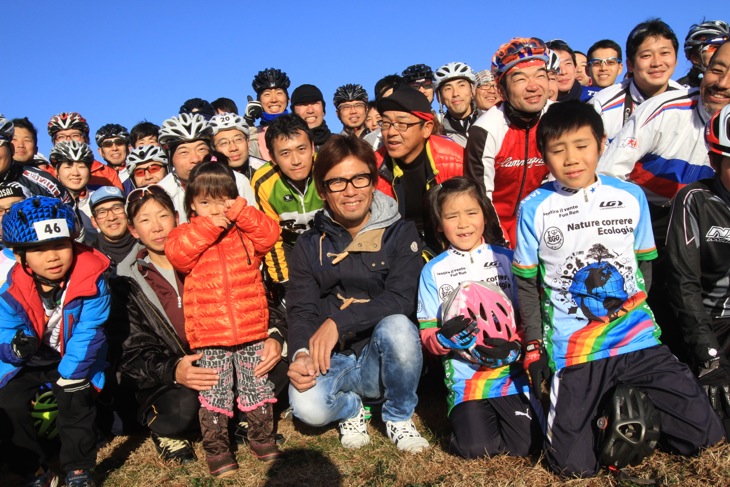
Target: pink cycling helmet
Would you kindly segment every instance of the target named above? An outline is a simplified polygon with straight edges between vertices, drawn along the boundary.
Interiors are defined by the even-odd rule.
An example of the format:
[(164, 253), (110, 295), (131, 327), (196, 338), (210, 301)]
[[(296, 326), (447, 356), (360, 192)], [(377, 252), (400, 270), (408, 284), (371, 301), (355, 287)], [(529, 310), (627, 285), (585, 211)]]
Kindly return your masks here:
[[(479, 332), (477, 336), (477, 345), (484, 345), (484, 337), (497, 338), (515, 342), (518, 338), (514, 309), (510, 301), (499, 286), (483, 281), (464, 281), (449, 296), (443, 305), (443, 322), (458, 315), (470, 318), (477, 322)], [(470, 357), (465, 357), (471, 361)]]

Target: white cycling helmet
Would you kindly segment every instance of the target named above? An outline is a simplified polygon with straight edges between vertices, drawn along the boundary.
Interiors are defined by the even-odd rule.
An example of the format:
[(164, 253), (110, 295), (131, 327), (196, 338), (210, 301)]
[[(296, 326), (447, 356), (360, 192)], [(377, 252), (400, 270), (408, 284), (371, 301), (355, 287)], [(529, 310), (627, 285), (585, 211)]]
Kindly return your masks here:
[(129, 173), (132, 174), (138, 165), (150, 162), (157, 162), (162, 164), (167, 167), (168, 161), (167, 157), (161, 147), (153, 145), (144, 145), (146, 146), (137, 147), (131, 150), (126, 160), (126, 163)]
[(250, 135), (249, 127), (242, 117), (234, 113), (223, 113), (213, 116), (208, 122), (212, 130), (212, 136), (216, 136), (219, 132), (232, 129), (236, 129), (244, 133), (248, 139)]
[(553, 72), (559, 74), (560, 72), (560, 65), (561, 63), (560, 58), (557, 52), (548, 48), (546, 52), (548, 59), (546, 66), (547, 72)]
[(49, 155), (50, 162), (54, 167), (63, 162), (81, 162), (90, 167), (94, 160), (93, 152), (91, 150), (88, 144), (75, 141), (62, 141), (55, 144)]
[(436, 85), (434, 89), (439, 90), (442, 84), (453, 79), (466, 79), (475, 86), (476, 82), (476, 77), (471, 67), (464, 63), (460, 62), (451, 62), (437, 69), (435, 73), (435, 81)]
[(198, 140), (206, 140), (210, 141), (212, 137), (212, 130), (210, 125), (203, 116), (197, 113), (191, 114), (183, 113), (165, 120), (159, 131), (158, 140), (160, 144), (167, 147), (171, 144), (190, 142)]

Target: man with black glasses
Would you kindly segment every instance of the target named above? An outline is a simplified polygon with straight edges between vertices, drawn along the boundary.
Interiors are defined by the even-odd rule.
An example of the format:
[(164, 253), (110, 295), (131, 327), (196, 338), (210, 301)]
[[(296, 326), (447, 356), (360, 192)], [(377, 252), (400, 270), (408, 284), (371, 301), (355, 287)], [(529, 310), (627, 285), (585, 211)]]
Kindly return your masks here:
[(416, 225), (423, 241), (429, 244), (436, 244), (428, 241), (424, 227), (423, 195), (433, 186), (453, 177), (463, 175), (463, 148), (455, 142), (445, 137), (433, 135), (434, 123), (434, 116), (427, 98), (420, 92), (407, 86), (398, 89), (392, 94), (379, 100), (377, 107), (382, 116), (381, 125), (383, 145), (376, 153), (378, 164), (378, 176), (377, 189), (388, 195), (396, 198), (400, 214), (407, 220), (413, 221)]

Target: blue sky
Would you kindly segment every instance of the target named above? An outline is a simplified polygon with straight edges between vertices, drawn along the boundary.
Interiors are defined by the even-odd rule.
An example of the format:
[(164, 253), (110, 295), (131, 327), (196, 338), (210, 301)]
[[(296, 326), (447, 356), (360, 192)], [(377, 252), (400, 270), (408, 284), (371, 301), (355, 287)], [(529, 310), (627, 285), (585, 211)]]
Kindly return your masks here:
[(399, 73), (410, 64), (425, 63), (435, 68), (450, 61), (464, 61), (477, 70), (486, 69), (497, 46), (515, 36), (535, 36), (548, 40), (561, 37), (575, 49), (585, 51), (596, 39), (613, 38), (623, 47), (631, 27), (650, 17), (660, 17), (674, 29), (680, 41), (679, 62), (673, 78), (682, 77), (690, 67), (680, 48), (690, 25), (704, 18), (730, 20), (730, 3), (723, 1), (703, 2), (655, 1), (495, 1), (427, 0), (416, 2), (365, 0), (354, 3), (339, 1), (157, 1), (153, 0), (116, 2), (42, 0), (5, 7), (3, 19), (6, 58), (0, 110), (8, 118), (27, 116), (39, 129), (39, 149), (47, 155), (52, 145), (45, 129), (50, 116), (65, 111), (78, 111), (88, 120), (93, 134), (103, 123), (119, 123), (129, 128), (143, 119), (158, 123), (175, 114), (186, 99), (200, 97), (211, 101), (222, 96), (234, 99), (242, 111), (248, 95), (255, 96), (251, 87), (252, 77), (262, 68), (277, 67), (289, 74), (293, 87), (312, 82), (323, 91), (327, 105), (326, 121), (334, 132), (341, 130), (331, 99), (336, 88), (345, 83), (361, 83), (371, 95), (376, 81), (386, 74)]

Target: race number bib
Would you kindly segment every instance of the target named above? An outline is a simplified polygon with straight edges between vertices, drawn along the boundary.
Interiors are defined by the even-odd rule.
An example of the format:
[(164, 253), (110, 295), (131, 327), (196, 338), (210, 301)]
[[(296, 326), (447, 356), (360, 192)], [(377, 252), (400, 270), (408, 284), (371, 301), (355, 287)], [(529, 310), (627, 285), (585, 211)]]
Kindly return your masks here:
[(38, 241), (42, 241), (66, 237), (70, 237), (68, 226), (65, 219), (51, 219), (43, 221), (33, 223), (33, 225), (37, 235)]

